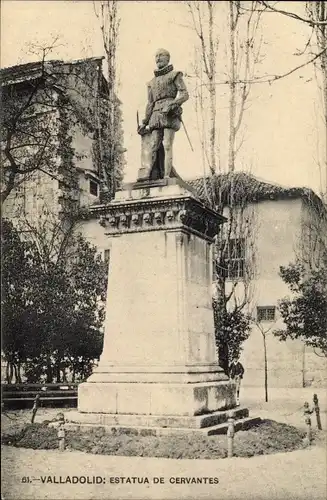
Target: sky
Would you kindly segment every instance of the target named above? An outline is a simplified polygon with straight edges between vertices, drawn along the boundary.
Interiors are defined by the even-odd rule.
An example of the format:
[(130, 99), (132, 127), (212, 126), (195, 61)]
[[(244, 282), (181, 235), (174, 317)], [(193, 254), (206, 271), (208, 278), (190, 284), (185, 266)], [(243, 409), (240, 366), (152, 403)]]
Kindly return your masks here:
[[(170, 50), (172, 65), (186, 75), (185, 80), (190, 92), (190, 99), (184, 106), (183, 116), (194, 151), (190, 147), (183, 129), (176, 134), (174, 149), (174, 166), (183, 178), (192, 178), (203, 175), (203, 166), (195, 108), (193, 68), (195, 40), (194, 31), (189, 28), (191, 21), (184, 2), (171, 1), (134, 1), (119, 1), (119, 11), (121, 19), (119, 45), (117, 57), (119, 82), (118, 95), (122, 102), (124, 137), (127, 163), (125, 174), (125, 181), (135, 180), (140, 163), (140, 139), (136, 132), (136, 111), (143, 117), (146, 101), (146, 83), (153, 77), (154, 55), (159, 46)], [(244, 142), (237, 157), (237, 170), (250, 171), (259, 178), (287, 186), (307, 186), (319, 193), (324, 184), (318, 164), (322, 154), (324, 128), (319, 118), (322, 104), (312, 64), (274, 83), (253, 85), (243, 123)], [(69, 60), (104, 55), (99, 23), (94, 12), (93, 2), (86, 0), (37, 0), (3, 0), (1, 20), (1, 68), (35, 60), (37, 55), (29, 53), (32, 44), (44, 45), (59, 36), (58, 45), (51, 54), (51, 58)], [(264, 59), (258, 70), (258, 74), (282, 74), (305, 61), (307, 56), (299, 56), (295, 54), (304, 48), (309, 33), (306, 25), (287, 17), (274, 14), (266, 14), (262, 22), (261, 31), (263, 38), (262, 48)], [(228, 109), (226, 89), (222, 84), (218, 90), (217, 107), (222, 164), (226, 165)], [(222, 41), (226, 35), (224, 28), (226, 1), (216, 6)], [(224, 77), (226, 55), (222, 49), (217, 60), (218, 79)], [(281, 8), (301, 12), (301, 2), (280, 2)]]

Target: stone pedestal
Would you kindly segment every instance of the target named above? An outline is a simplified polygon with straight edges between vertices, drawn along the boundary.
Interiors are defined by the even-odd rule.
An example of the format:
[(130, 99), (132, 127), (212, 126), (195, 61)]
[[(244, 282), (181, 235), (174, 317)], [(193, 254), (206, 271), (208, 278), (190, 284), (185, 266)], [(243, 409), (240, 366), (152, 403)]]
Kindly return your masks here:
[[(217, 363), (211, 295), (212, 271), (211, 243), (224, 218), (202, 204), (185, 184), (175, 179), (126, 186), (116, 194), (115, 200), (109, 205), (93, 209), (107, 226), (108, 234), (112, 239), (105, 330), (103, 351), (98, 366), (88, 380), (78, 387), (78, 412), (87, 415), (88, 424), (104, 422), (108, 425), (172, 427), (196, 427), (194, 417), (209, 414), (235, 407), (235, 387), (229, 380)], [(79, 421), (76, 414), (72, 421)]]

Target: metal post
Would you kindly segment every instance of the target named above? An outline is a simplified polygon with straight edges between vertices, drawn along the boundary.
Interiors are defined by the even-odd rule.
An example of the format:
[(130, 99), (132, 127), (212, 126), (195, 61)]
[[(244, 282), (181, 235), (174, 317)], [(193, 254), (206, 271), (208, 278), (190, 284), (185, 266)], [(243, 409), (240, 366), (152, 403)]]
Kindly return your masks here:
[(314, 410), (316, 414), (317, 426), (318, 429), (321, 430), (322, 430), (321, 420), (320, 415), (320, 411), (318, 398), (317, 394), (314, 394), (313, 396)]
[(58, 433), (59, 445), (59, 451), (63, 452), (65, 449), (65, 430), (63, 426), (65, 424), (61, 424), (58, 429)]
[(37, 411), (39, 407), (40, 401), (40, 396), (41, 395), (37, 394), (34, 401), (32, 411), (31, 423), (33, 424)]
[(306, 428), (306, 436), (303, 441), (306, 446), (310, 445), (312, 440), (312, 433), (311, 422), (311, 418), (310, 416), (312, 412), (309, 408), (309, 406), (308, 402), (305, 402), (304, 405), (304, 413)]
[(227, 441), (228, 454), (228, 458), (229, 458), (233, 457), (234, 453), (234, 442), (235, 428), (234, 419), (231, 415), (228, 419)]

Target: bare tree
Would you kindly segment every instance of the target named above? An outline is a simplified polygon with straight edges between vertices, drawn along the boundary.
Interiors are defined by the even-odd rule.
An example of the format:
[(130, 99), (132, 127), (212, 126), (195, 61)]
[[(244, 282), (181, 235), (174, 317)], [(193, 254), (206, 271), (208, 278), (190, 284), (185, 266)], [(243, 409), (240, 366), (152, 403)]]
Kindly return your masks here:
[(267, 335), (272, 331), (274, 327), (276, 322), (268, 322), (264, 321), (257, 317), (254, 322), (254, 324), (260, 332), (262, 336), (263, 343), (264, 365), (264, 384), (265, 398), (265, 402), (268, 402), (269, 398), (268, 395), (268, 366), (267, 343)]
[[(228, 169), (231, 173), (235, 170), (237, 154), (243, 143), (244, 137), (239, 138), (243, 121), (243, 116), (246, 109), (252, 83), (256, 81), (255, 76), (256, 66), (260, 61), (261, 39), (258, 32), (262, 11), (254, 9), (257, 2), (251, 2), (252, 7), (246, 15), (241, 10), (241, 2), (235, 1), (219, 3), (208, 0), (204, 2), (186, 2), (198, 42), (195, 65), (195, 75), (197, 82), (195, 92), (197, 110), (203, 110), (209, 118), (204, 121), (209, 123), (205, 141), (210, 153), (205, 158), (211, 173), (216, 173), (221, 170), (221, 163), (219, 141), (219, 132), (217, 128), (217, 91), (219, 84), (228, 87), (229, 124), (228, 131)], [(224, 15), (228, 29), (228, 41), (226, 49), (228, 78), (224, 80), (218, 79), (217, 66), (217, 60), (220, 53), (223, 49), (217, 19), (219, 15)], [(204, 138), (202, 133), (202, 143), (204, 143)], [(201, 121), (205, 117), (201, 116)]]
[[(209, 112), (209, 120), (208, 140), (209, 154), (206, 158), (211, 174), (215, 173), (217, 165), (217, 153), (216, 149), (217, 145), (216, 110), (217, 91), (216, 84), (216, 65), (219, 40), (214, 25), (214, 18), (217, 6), (213, 1), (207, 0), (204, 2), (186, 2), (191, 16), (194, 30), (199, 41), (198, 57), (195, 60), (195, 75), (198, 81), (195, 94), (196, 100), (197, 111), (204, 112), (204, 91), (207, 90), (209, 97), (209, 105), (206, 111)], [(205, 141), (206, 137), (202, 133), (201, 141)], [(201, 118), (203, 122), (203, 116)]]
[[(300, 14), (294, 11), (295, 9), (291, 7), (286, 10), (278, 7), (278, 2), (257, 1), (257, 9), (261, 12), (266, 12), (275, 13), (282, 16), (290, 18), (311, 28), (311, 32), (308, 37), (304, 50), (300, 51), (298, 55), (302, 55), (306, 52), (310, 52), (310, 59), (290, 70), (282, 75), (277, 75), (269, 80), (270, 83), (285, 77), (306, 66), (313, 63), (316, 69), (316, 76), (317, 84), (321, 92), (321, 106), (319, 112), (321, 115), (318, 119), (322, 118), (324, 126), (324, 133), (323, 142), (324, 154), (323, 159), (318, 159), (318, 164), (320, 172), (324, 172), (325, 181), (321, 181), (321, 193), (325, 200), (327, 195), (327, 0), (309, 0), (301, 3), (303, 14)], [(244, 5), (243, 9), (248, 9)], [(300, 2), (296, 2), (299, 6)]]
[[(253, 278), (255, 271), (255, 252), (254, 229), (256, 221), (255, 209), (249, 205), (254, 185), (247, 176), (236, 174), (237, 156), (244, 140), (240, 135), (250, 92), (256, 64), (260, 61), (260, 41), (257, 36), (261, 12), (252, 11), (248, 14), (242, 15), (240, 9), (240, 2), (229, 2), (219, 3), (210, 1), (195, 2), (186, 2), (198, 43), (195, 62), (195, 101), (202, 152), (204, 175), (202, 190), (205, 200), (216, 210), (226, 215), (228, 219), (216, 239), (215, 250), (215, 298), (213, 302), (218, 346), (220, 363), (228, 371), (229, 346), (231, 353), (239, 348), (233, 342), (238, 332), (240, 341), (247, 339), (249, 317), (245, 311), (251, 299)], [(222, 82), (218, 81), (217, 62), (219, 54), (223, 51), (218, 22), (223, 13), (228, 29), (228, 42), (226, 46), (227, 66), (227, 79), (224, 83), (228, 91), (227, 103), (229, 111), (228, 142), (228, 174), (224, 173), (221, 156), (220, 131), (217, 125), (217, 109), (218, 87)], [(233, 323), (233, 331), (229, 328)]]
[[(81, 154), (73, 148), (73, 138), (76, 127), (92, 139), (94, 144), (102, 139), (103, 131), (96, 121), (95, 102), (100, 100), (104, 110), (106, 99), (99, 92), (101, 74), (101, 57), (72, 63), (54, 60), (45, 60), (54, 46), (41, 48), (41, 58), (35, 62), (24, 65), (1, 70), (2, 104), (1, 136), (2, 162), (2, 203), (21, 185), (30, 187), (39, 175), (57, 181), (65, 192), (65, 196), (76, 198), (79, 190), (76, 166), (76, 160), (81, 160)], [(97, 170), (101, 170), (100, 164)]]
[(51, 146), (53, 146), (51, 128), (46, 126), (43, 122), (35, 117), (36, 113), (46, 115), (53, 105), (53, 98), (48, 98), (54, 81), (50, 81), (46, 58), (55, 46), (51, 45), (42, 49), (38, 78), (29, 82), (26, 89), (9, 84), (6, 86), (6, 70), (2, 70), (2, 82), (1, 96), (2, 108), (1, 131), (2, 171), (1, 181), (2, 185), (1, 194), (1, 204), (5, 201), (12, 191), (30, 175), (37, 171), (47, 172), (49, 176), (53, 175), (53, 149), (51, 155)]
[[(316, 79), (321, 92), (322, 100), (322, 104), (320, 112), (323, 120), (325, 133), (323, 141), (324, 141), (324, 159), (322, 160), (318, 159), (318, 165), (321, 172), (324, 172), (325, 178), (325, 184), (322, 188), (322, 192), (325, 202), (327, 202), (327, 1), (322, 0), (318, 1), (306, 1), (306, 10), (314, 32), (315, 36), (316, 47), (321, 56), (315, 60), (315, 67), (317, 68)], [(315, 50), (313, 41), (311, 37), (310, 42), (313, 51)]]
[[(214, 250), (214, 282), (216, 291), (213, 302), (216, 322), (215, 322), (218, 351), (220, 363), (226, 371), (232, 356), (240, 352), (242, 343), (249, 336), (250, 306), (253, 296), (253, 289), (256, 270), (256, 246), (255, 235), (257, 224), (256, 204), (251, 204), (251, 188), (248, 184), (248, 178), (241, 174), (232, 173), (224, 175), (220, 175), (214, 186), (219, 190), (223, 212), (227, 219), (216, 239)], [(249, 189), (249, 194), (245, 193)]]
[(260, 61), (261, 41), (258, 36), (258, 29), (260, 21), (261, 12), (256, 11), (255, 7), (257, 2), (252, 1), (246, 19), (242, 20), (241, 1), (230, 1), (228, 6), (229, 8), (228, 19), (229, 41), (229, 69), (230, 73), (229, 82), (229, 157), (228, 161), (229, 171), (234, 171), (236, 158), (238, 152), (245, 138), (241, 138), (237, 143), (237, 138), (241, 127), (243, 118), (251, 88), (255, 75), (255, 67)]
[[(275, 12), (305, 23), (313, 27), (320, 26), (322, 27), (327, 26), (327, 21), (324, 16), (320, 17), (320, 15), (312, 17), (310, 12), (311, 8), (314, 8), (314, 5), (307, 5), (310, 4), (324, 4), (325, 0), (311, 1), (306, 2), (306, 8), (309, 8), (308, 17), (305, 17), (291, 11), (280, 9), (276, 6), (276, 2), (272, 5), (266, 1), (260, 0), (256, 3), (263, 5), (262, 6), (269, 11)], [(325, 12), (325, 6), (317, 5), (316, 8), (318, 13)]]

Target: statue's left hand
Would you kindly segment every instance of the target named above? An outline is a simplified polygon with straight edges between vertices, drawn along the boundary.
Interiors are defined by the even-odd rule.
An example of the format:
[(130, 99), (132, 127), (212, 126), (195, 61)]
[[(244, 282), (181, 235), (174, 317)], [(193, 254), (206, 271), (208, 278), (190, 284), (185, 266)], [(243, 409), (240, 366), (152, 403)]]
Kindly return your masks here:
[(180, 105), (176, 103), (173, 102), (168, 105), (168, 109), (167, 113), (172, 116), (180, 118), (182, 114), (182, 109)]
[(173, 113), (178, 109), (178, 105), (176, 103), (172, 102), (173, 103), (169, 103), (167, 109), (167, 113)]

